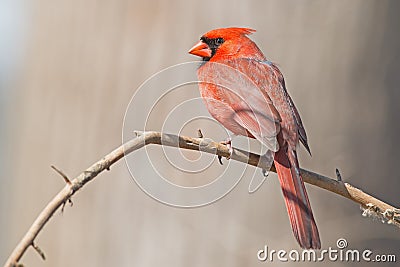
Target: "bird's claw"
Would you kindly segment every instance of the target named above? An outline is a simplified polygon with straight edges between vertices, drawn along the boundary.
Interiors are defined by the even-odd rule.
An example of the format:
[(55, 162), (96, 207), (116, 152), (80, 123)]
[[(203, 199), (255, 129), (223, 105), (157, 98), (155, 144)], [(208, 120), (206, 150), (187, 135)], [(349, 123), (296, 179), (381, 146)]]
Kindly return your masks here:
[[(222, 144), (226, 146), (228, 148), (229, 152), (230, 155), (227, 157), (226, 158), (228, 161), (233, 153), (232, 141), (231, 138), (227, 138), (225, 141), (221, 141), (220, 144)], [(218, 155), (218, 159), (220, 164), (223, 165), (222, 160), (222, 156)]]
[(222, 156), (218, 155), (218, 158), (220, 165), (223, 165), (222, 158)]
[(261, 179), (256, 176), (253, 177), (249, 185), (248, 190), (249, 193), (254, 193), (258, 190), (268, 177), (269, 173), (270, 165), (271, 167), (274, 158), (274, 154), (271, 150), (267, 150), (267, 152), (259, 159), (265, 162), (264, 163), (267, 168), (261, 168), (263, 177)]

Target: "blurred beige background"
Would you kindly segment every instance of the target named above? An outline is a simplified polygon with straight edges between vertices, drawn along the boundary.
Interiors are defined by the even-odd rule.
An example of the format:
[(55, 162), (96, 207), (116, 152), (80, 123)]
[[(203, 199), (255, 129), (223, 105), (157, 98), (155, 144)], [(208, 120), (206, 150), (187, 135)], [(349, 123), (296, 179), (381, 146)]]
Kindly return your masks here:
[[(196, 59), (186, 53), (203, 33), (213, 28), (229, 26), (248, 26), (258, 30), (252, 37), (271, 61), (278, 63), (286, 78), (286, 84), (303, 118), (313, 156), (309, 157), (302, 148), (300, 155), (301, 166), (332, 177), (336, 168), (340, 168), (343, 179), (396, 206), (400, 206), (398, 165), (400, 157), (398, 140), (400, 105), (400, 48), (400, 1), (347, 0), (329, 1), (110, 1), (19, 1), (12, 8), (20, 16), (9, 25), (20, 33), (14, 40), (15, 44), (2, 51), (11, 60), (2, 62), (1, 116), (0, 225), (0, 262), (4, 262), (43, 207), (64, 185), (62, 179), (48, 166), (55, 164), (72, 178), (121, 143), (122, 122), (125, 110), (133, 93), (143, 81), (156, 72), (171, 65)], [(108, 172), (102, 174), (73, 197), (74, 206), (56, 214), (36, 240), (48, 258), (44, 263), (32, 248), (21, 259), (26, 266), (237, 266), (278, 265), (283, 263), (258, 262), (256, 252), (266, 244), (272, 249), (299, 249), (291, 231), (276, 175), (272, 175), (256, 194), (247, 194), (248, 181), (243, 181), (227, 196), (214, 204), (196, 209), (173, 208), (159, 203), (142, 192), (130, 177), (125, 164), (121, 161)], [(322, 240), (322, 248), (334, 247), (338, 238), (346, 238), (351, 248), (370, 249), (377, 253), (396, 254), (400, 262), (400, 237), (398, 229), (364, 217), (356, 204), (318, 188), (307, 186)], [(325, 261), (326, 266), (351, 266), (351, 263)]]

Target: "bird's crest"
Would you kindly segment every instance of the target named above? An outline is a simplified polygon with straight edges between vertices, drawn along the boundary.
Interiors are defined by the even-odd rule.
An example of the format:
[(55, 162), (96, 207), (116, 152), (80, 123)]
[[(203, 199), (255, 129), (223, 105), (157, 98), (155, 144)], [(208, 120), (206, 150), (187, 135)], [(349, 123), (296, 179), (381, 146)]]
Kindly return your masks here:
[(210, 31), (205, 34), (204, 33), (204, 37), (210, 38), (213, 39), (211, 38), (225, 37), (223, 38), (229, 37), (240, 36), (249, 35), (255, 32), (256, 30), (249, 28), (232, 27), (230, 28), (225, 28), (215, 29)]

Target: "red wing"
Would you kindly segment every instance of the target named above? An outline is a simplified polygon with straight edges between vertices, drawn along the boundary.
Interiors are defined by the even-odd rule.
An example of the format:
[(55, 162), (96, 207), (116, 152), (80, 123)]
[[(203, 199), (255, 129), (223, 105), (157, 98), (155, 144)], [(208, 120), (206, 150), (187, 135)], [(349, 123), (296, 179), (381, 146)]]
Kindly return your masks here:
[(279, 148), (276, 137), (280, 130), (280, 117), (267, 93), (266, 87), (271, 86), (277, 86), (278, 82), (273, 80), (274, 78), (270, 73), (266, 73), (266, 69), (264, 64), (254, 60), (242, 58), (243, 59), (231, 59), (219, 63), (211, 62), (205, 63), (199, 70), (199, 77), (201, 81), (215, 85), (214, 87), (213, 98), (230, 106), (235, 112), (233, 120), (244, 128), (269, 149), (276, 152)]
[(231, 106), (235, 112), (234, 120), (247, 130), (258, 140), (262, 143), (269, 149), (275, 152), (279, 150), (279, 146), (276, 140), (276, 136), (279, 129), (279, 125), (269, 117), (264, 115), (261, 110), (257, 109), (257, 107), (249, 108), (242, 104), (232, 104)]

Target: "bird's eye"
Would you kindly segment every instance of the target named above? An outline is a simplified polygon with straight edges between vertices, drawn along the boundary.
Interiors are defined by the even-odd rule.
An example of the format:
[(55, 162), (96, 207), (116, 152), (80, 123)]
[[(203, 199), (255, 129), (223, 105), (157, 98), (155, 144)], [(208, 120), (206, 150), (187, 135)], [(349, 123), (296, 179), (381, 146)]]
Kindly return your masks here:
[(216, 38), (215, 42), (217, 45), (221, 45), (224, 41), (224, 39), (222, 38)]

